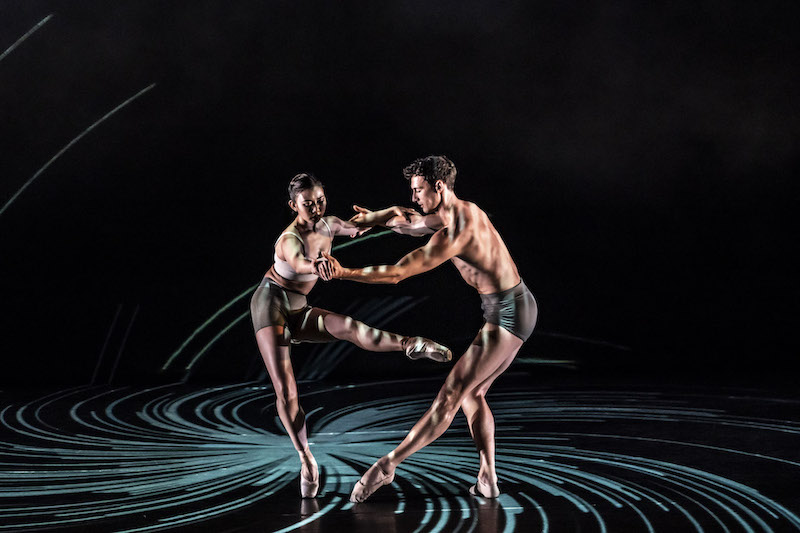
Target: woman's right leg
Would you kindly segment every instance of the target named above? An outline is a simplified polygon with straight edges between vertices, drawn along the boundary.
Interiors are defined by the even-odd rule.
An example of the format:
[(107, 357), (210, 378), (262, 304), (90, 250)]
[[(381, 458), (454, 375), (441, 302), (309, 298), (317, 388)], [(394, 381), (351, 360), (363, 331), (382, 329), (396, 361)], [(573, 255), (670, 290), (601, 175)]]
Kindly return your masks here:
[(256, 333), (257, 344), (273, 385), (276, 397), (276, 406), (280, 419), (300, 457), (302, 465), (301, 475), (307, 481), (314, 481), (318, 479), (317, 464), (308, 446), (305, 414), (299, 403), (296, 383), (290, 357), (290, 348), (284, 337), (283, 326), (270, 326), (259, 329)]

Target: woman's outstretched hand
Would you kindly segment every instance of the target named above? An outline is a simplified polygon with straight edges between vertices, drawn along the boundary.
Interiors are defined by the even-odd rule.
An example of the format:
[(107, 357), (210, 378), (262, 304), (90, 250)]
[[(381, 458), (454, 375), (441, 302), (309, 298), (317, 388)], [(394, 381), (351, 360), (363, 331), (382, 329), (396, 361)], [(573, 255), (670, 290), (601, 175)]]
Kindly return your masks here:
[(374, 226), (375, 215), (371, 210), (353, 204), (353, 208), (356, 213), (348, 221), (352, 223), (358, 227), (358, 232), (352, 235), (351, 237), (358, 237), (371, 230)]
[(375, 217), (373, 212), (366, 208), (361, 207), (357, 205), (353, 205), (353, 210), (357, 213), (351, 217), (349, 221), (359, 226), (366, 225), (370, 224)]
[(401, 206), (396, 206), (392, 209), (394, 210), (394, 215), (399, 217), (403, 217), (407, 222), (411, 222), (412, 216), (418, 215), (417, 211), (412, 208), (405, 207)]
[(372, 211), (366, 208), (353, 204), (353, 208), (356, 213), (348, 221), (356, 226), (360, 229), (353, 237), (359, 236), (368, 231), (373, 227), (377, 225), (384, 225), (393, 218), (399, 218), (410, 224), (413, 216), (418, 214), (414, 209), (400, 206), (396, 206), (377, 211)]

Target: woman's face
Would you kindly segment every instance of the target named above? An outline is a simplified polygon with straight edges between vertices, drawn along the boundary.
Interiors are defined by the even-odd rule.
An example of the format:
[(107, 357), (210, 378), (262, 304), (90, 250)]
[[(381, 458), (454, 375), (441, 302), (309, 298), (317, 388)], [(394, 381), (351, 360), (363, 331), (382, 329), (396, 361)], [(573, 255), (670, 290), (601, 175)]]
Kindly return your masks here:
[(326, 198), (322, 187), (317, 186), (310, 189), (303, 190), (297, 193), (294, 200), (289, 202), (290, 207), (294, 210), (303, 221), (310, 222), (315, 224), (321, 219), (325, 212), (326, 208)]

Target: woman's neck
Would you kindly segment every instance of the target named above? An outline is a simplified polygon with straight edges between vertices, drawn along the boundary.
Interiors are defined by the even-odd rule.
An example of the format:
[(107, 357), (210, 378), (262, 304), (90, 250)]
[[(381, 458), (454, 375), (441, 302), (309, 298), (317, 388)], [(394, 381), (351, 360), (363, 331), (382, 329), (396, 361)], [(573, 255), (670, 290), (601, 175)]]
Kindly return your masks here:
[(294, 223), (296, 228), (301, 231), (306, 232), (313, 232), (315, 228), (316, 224), (312, 221), (307, 221), (303, 220), (299, 217), (297, 217)]

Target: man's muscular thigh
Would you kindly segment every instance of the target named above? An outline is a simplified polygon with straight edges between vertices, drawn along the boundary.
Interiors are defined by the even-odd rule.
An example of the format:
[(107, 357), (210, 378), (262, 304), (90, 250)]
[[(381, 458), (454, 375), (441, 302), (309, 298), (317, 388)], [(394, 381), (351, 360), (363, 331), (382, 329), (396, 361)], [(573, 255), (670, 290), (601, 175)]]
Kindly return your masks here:
[(486, 380), (494, 374), (496, 370), (513, 358), (523, 342), (511, 333), (494, 324), (486, 323), (480, 330), (470, 346), (451, 371), (445, 383), (445, 387), (450, 387), (454, 390), (459, 389), (463, 393), (468, 393), (476, 386)]

